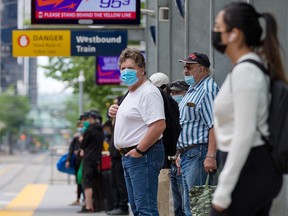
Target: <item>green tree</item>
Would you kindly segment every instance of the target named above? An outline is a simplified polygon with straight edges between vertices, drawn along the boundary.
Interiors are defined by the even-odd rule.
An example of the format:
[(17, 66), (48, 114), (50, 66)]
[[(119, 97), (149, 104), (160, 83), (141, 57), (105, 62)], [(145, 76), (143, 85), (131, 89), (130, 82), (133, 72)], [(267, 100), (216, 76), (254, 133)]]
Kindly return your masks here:
[[(79, 98), (78, 95), (73, 95), (72, 97), (66, 100), (64, 104), (65, 108), (65, 112), (63, 115), (65, 119), (69, 122), (71, 127), (69, 128), (73, 131), (77, 130), (76, 129), (76, 123), (78, 122), (79, 114), (79, 109), (78, 102)], [(83, 110), (86, 111), (90, 109), (91, 107), (88, 106), (88, 103), (84, 103)], [(85, 101), (89, 101), (87, 97), (84, 98)], [(90, 105), (90, 102), (89, 103)]]
[(88, 97), (88, 101), (84, 101), (84, 107), (91, 107), (96, 108), (104, 115), (107, 110), (107, 103), (110, 104), (112, 103), (112, 99), (106, 97), (109, 95), (113, 95), (112, 88), (119, 85), (96, 85), (95, 78), (95, 57), (73, 57), (69, 58), (61, 57), (50, 57), (49, 60), (48, 66), (42, 66), (45, 70), (46, 76), (63, 82), (67, 85), (65, 86), (74, 88), (74, 92), (76, 95), (79, 91), (79, 85), (78, 81), (79, 71), (82, 70), (84, 71), (85, 81), (83, 85), (84, 87), (84, 94)]
[(7, 134), (8, 138), (9, 152), (11, 154), (13, 154), (13, 144), (16, 142), (19, 131), (22, 125), (24, 125), (26, 117), (28, 114), (30, 110), (30, 104), (28, 98), (24, 96), (17, 95), (11, 94), (8, 90), (7, 92), (1, 93), (0, 96), (0, 102), (1, 106), (0, 113), (0, 121), (2, 125), (3, 126), (1, 130), (2, 134)]

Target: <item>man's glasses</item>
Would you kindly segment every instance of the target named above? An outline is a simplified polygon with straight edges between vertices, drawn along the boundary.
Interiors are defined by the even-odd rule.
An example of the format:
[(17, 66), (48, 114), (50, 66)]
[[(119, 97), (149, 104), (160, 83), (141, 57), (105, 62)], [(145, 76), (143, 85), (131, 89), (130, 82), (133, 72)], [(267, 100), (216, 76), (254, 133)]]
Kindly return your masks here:
[(192, 68), (190, 65), (184, 65), (184, 71), (190, 71)]
[[(191, 71), (193, 69), (193, 66), (194, 66), (194, 68), (196, 67), (196, 64), (193, 65), (193, 66), (192, 65), (184, 65), (184, 71)], [(198, 68), (197, 69), (202, 66), (201, 65), (198, 65)], [(195, 65), (195, 66), (194, 65)]]

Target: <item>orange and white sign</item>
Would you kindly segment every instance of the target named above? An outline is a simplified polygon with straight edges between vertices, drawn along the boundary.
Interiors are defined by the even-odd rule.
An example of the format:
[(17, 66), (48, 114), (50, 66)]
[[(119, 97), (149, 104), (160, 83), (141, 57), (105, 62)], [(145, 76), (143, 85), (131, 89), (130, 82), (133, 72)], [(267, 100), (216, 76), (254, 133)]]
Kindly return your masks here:
[(69, 30), (14, 30), (12, 38), (13, 54), (14, 57), (23, 56), (70, 56), (71, 52), (71, 34)]

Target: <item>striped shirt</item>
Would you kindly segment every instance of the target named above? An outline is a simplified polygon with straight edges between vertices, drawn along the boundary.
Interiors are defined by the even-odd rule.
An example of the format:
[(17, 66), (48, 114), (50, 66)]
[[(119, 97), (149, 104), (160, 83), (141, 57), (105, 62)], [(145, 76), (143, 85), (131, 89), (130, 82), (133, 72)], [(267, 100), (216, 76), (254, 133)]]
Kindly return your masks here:
[(190, 146), (193, 144), (201, 144), (208, 143), (209, 130), (213, 127), (213, 101), (217, 94), (219, 90), (219, 88), (215, 81), (209, 76), (201, 80), (195, 87), (190, 86), (187, 92), (182, 100), (179, 105), (180, 115), (180, 123), (182, 128), (177, 145), (177, 149), (182, 149)]

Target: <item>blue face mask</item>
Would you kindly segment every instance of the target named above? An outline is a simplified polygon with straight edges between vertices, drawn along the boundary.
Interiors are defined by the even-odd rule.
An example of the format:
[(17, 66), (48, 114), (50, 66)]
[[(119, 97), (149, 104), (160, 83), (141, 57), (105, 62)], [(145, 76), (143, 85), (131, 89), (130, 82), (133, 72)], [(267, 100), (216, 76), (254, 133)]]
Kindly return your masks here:
[(138, 81), (137, 72), (137, 71), (133, 69), (129, 69), (127, 68), (121, 71), (120, 79), (124, 84), (124, 85), (128, 86), (128, 87), (133, 85)]
[(182, 100), (183, 98), (183, 95), (175, 95), (171, 97), (179, 104)]
[(195, 82), (194, 76), (185, 76), (185, 82), (190, 86), (195, 86), (196, 84), (196, 80)]

